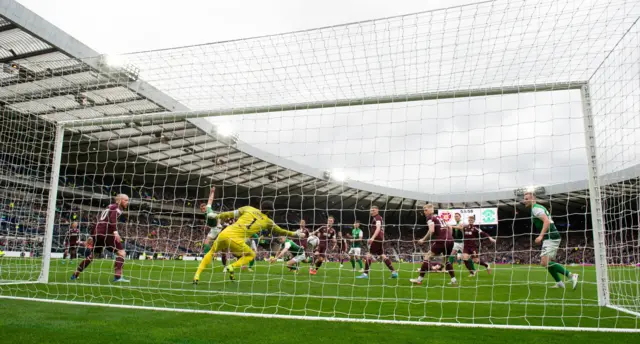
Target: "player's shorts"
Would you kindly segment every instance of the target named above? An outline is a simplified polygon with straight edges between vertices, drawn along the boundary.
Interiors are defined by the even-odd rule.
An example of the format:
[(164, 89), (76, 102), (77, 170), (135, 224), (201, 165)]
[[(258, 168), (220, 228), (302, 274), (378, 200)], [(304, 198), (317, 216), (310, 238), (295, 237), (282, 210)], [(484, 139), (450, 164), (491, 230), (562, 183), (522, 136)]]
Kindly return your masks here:
[(239, 257), (243, 256), (245, 253), (254, 252), (249, 245), (245, 242), (244, 238), (237, 238), (232, 235), (222, 233), (217, 237), (212, 246), (211, 250), (214, 252), (221, 252), (226, 253), (227, 251), (231, 252), (234, 256)]
[(551, 259), (555, 259), (559, 248), (561, 243), (561, 239), (548, 239), (543, 241), (542, 248), (541, 256), (545, 256), (550, 258)]
[(464, 248), (464, 243), (460, 242), (454, 242), (453, 251), (455, 251), (459, 253), (463, 252)]
[(102, 234), (97, 234), (93, 236), (94, 245), (93, 250), (94, 255), (98, 255), (102, 253), (104, 249), (114, 253), (119, 250), (123, 250), (122, 242), (117, 242), (115, 236), (107, 234), (106, 235)]
[(349, 255), (360, 256), (361, 254), (361, 248), (359, 247), (353, 247), (349, 249), (348, 253)]
[(475, 246), (470, 245), (466, 245), (465, 244), (464, 249), (462, 252), (471, 256), (474, 258), (478, 257), (478, 253), (479, 251), (477, 247)]
[(441, 241), (437, 240), (432, 242), (430, 247), (430, 251), (435, 255), (443, 255), (447, 256), (451, 255), (452, 251), (453, 251), (454, 243), (453, 241)]
[(325, 255), (327, 250), (327, 246), (322, 244), (321, 244), (317, 246), (314, 251), (319, 254), (324, 255)]
[(222, 230), (219, 228), (215, 227), (211, 227), (210, 231), (207, 235), (208, 238), (212, 240), (215, 240), (219, 235)]
[(385, 254), (384, 251), (383, 242), (374, 240), (371, 244), (369, 248), (369, 253), (372, 255), (380, 256)]
[(303, 252), (302, 254), (295, 256), (291, 259), (297, 263), (300, 263), (305, 261), (306, 260), (306, 256)]

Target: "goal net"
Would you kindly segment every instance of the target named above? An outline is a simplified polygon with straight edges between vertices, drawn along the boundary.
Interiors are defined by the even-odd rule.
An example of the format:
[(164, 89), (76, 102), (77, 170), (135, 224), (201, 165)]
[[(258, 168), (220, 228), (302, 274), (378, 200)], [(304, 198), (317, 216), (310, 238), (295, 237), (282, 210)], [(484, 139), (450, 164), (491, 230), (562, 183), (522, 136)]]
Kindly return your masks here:
[[(286, 34), (84, 60), (20, 62), (19, 69), (37, 73), (4, 93), (1, 125), (3, 220), (0, 235), (0, 296), (99, 305), (273, 317), (475, 326), (624, 331), (640, 331), (640, 253), (638, 249), (640, 56), (640, 4), (636, 1), (496, 1)], [(264, 200), (273, 201), (275, 210), (268, 214), (280, 228), (294, 232), (304, 228), (320, 237), (320, 247), (309, 247), (306, 239), (292, 238), (291, 242), (240, 218), (235, 224), (233, 211), (248, 206), (259, 208)], [(462, 238), (459, 247), (438, 241), (438, 236), (459, 224)], [(206, 238), (217, 229), (217, 220), (205, 214), (212, 186), (211, 210), (220, 216), (221, 241)], [(211, 245), (215, 252), (212, 263), (196, 274)], [(252, 262), (238, 252), (245, 244), (256, 254)], [(121, 240), (92, 234), (116, 229)], [(383, 230), (384, 242), (368, 240)], [(234, 267), (232, 282), (223, 262)], [(433, 204), (434, 218), (423, 209)], [(68, 61), (83, 65), (70, 71)], [(541, 226), (548, 233), (538, 241)], [(430, 223), (437, 233), (429, 237)]]

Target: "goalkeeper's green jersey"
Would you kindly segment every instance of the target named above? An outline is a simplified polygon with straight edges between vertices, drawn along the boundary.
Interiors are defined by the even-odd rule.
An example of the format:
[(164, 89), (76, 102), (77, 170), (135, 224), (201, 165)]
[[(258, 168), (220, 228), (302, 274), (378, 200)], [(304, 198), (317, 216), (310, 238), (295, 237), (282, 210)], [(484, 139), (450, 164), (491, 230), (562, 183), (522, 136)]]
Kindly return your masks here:
[(549, 228), (547, 232), (546, 232), (544, 236), (544, 240), (550, 239), (553, 240), (557, 240), (561, 239), (561, 237), (548, 210), (543, 206), (538, 204), (534, 204), (531, 211), (532, 216), (532, 220), (534, 225), (538, 231), (538, 234), (542, 230), (544, 223), (542, 219), (539, 218), (543, 215), (546, 215), (550, 222)]
[(353, 228), (352, 230), (352, 234), (353, 240), (351, 246), (353, 248), (360, 248), (362, 244), (363, 234), (362, 230), (359, 228)]

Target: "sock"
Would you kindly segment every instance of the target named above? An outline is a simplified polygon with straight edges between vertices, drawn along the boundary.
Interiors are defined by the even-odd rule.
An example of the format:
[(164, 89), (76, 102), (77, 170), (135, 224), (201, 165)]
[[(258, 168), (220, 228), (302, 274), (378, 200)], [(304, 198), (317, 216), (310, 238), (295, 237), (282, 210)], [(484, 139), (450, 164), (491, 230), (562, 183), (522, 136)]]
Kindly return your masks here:
[(421, 265), (419, 278), (420, 282), (423, 278), (426, 272), (428, 272), (430, 269), (430, 265), (428, 261), (423, 261), (422, 265)]
[(453, 266), (450, 262), (447, 262), (445, 265), (446, 269), (448, 273), (452, 279), (455, 279), (455, 275), (454, 271)]
[(253, 260), (249, 263), (249, 268), (253, 268), (253, 267), (255, 264), (255, 259)]
[(93, 258), (93, 256), (91, 255), (83, 260), (79, 265), (77, 268), (76, 272), (74, 274), (75, 277), (78, 277), (81, 272), (92, 262)]
[(556, 269), (555, 263), (554, 265), (553, 263), (547, 267), (548, 270), (552, 277), (556, 282), (560, 282), (561, 280)]
[(201, 261), (199, 265), (196, 273), (194, 279), (199, 279), (200, 275), (205, 268), (210, 264), (212, 260), (214, 255), (214, 251), (209, 251), (204, 257), (202, 261)]
[(228, 258), (227, 259), (227, 254), (223, 254), (221, 258), (222, 262), (223, 267), (224, 266), (227, 266), (227, 262)]
[(395, 270), (390, 259), (389, 258), (385, 258), (387, 259), (384, 259), (384, 262), (388, 269), (393, 272), (394, 270), (395, 272)]
[(115, 260), (114, 267), (114, 277), (117, 279), (121, 277), (122, 273), (122, 271), (125, 260), (123, 257), (117, 256)]
[(452, 255), (448, 257), (448, 260), (452, 265), (455, 261), (455, 257)]
[(489, 266), (485, 261), (481, 260), (479, 261), (479, 265), (480, 265), (486, 268), (489, 268)]
[(364, 274), (368, 274), (370, 269), (371, 261), (371, 259), (366, 257), (365, 262)]
[(358, 259), (357, 261), (360, 269), (363, 269), (363, 264), (362, 259)]
[(323, 261), (321, 260), (317, 260), (315, 264), (315, 269), (318, 270), (322, 265)]
[(562, 265), (558, 263), (555, 263), (555, 268), (557, 272), (561, 275), (563, 275), (567, 277), (570, 277), (571, 275), (571, 273)]
[(294, 271), (292, 270), (296, 270), (299, 268), (295, 265), (291, 266), (287, 266), (289, 270)]
[(351, 263), (353, 269), (355, 269), (355, 260), (354, 259), (350, 259), (350, 263)]
[(468, 260), (464, 261), (464, 263), (468, 270), (472, 273), (476, 272), (475, 271), (475, 267), (472, 259), (470, 257)]
[(207, 244), (205, 244), (204, 247), (204, 252), (203, 252), (205, 255), (210, 251), (211, 247), (211, 245)]

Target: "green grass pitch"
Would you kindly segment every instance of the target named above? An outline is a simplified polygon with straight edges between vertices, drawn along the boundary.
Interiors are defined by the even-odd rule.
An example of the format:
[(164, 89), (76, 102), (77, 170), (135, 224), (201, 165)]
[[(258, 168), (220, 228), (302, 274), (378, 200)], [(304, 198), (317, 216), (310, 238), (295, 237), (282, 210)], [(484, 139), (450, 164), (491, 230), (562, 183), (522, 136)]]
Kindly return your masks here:
[[(69, 277), (76, 267), (55, 259), (52, 263), (48, 284), (0, 284), (0, 295), (73, 301), (201, 310), (308, 316), (431, 322), (588, 327), (640, 329), (640, 318), (597, 305), (595, 270), (590, 267), (569, 267), (571, 271), (580, 274), (582, 281), (576, 290), (549, 289), (552, 283), (545, 269), (535, 266), (497, 265), (490, 276), (481, 267), (477, 277), (471, 278), (463, 266), (455, 266), (460, 286), (450, 287), (447, 273), (429, 273), (423, 286), (412, 286), (407, 279), (417, 276), (417, 264), (398, 264), (400, 279), (392, 279), (383, 264), (374, 264), (369, 280), (358, 280), (347, 262), (341, 270), (336, 262), (327, 264), (314, 276), (309, 275), (306, 264), (298, 274), (287, 271), (281, 263), (258, 262), (254, 272), (239, 271), (235, 282), (228, 281), (218, 261), (204, 273), (198, 286), (193, 286), (191, 281), (198, 263), (191, 261), (126, 261), (125, 274), (133, 283), (123, 285), (111, 283), (113, 260), (97, 260), (82, 274), (80, 281), (70, 281)], [(192, 314), (38, 303), (0, 299), (0, 309), (9, 321), (5, 325), (17, 335), (31, 327), (34, 318), (42, 319), (42, 314), (51, 314), (52, 320), (42, 320), (32, 338), (39, 338), (58, 326), (76, 331), (77, 323), (93, 314), (113, 314), (113, 325), (125, 339), (142, 327), (158, 336), (158, 342), (177, 342), (169, 339), (189, 335), (191, 326), (201, 327), (205, 334), (211, 332), (197, 319), (207, 319), (206, 324), (229, 327), (228, 339), (252, 326), (265, 329), (249, 335), (259, 340), (270, 337), (276, 338), (290, 326), (310, 330), (321, 327), (328, 341), (341, 340), (329, 328), (348, 336), (353, 328), (396, 329), (406, 343), (413, 337), (435, 332), (442, 336), (453, 331), (477, 340), (477, 336), (510, 340), (513, 330), (493, 332), (489, 329), (470, 329), (352, 323), (344, 323), (232, 317), (224, 315)], [(40, 260), (2, 258), (0, 262), (0, 280), (35, 279), (39, 271)], [(611, 334), (573, 334), (577, 338), (593, 339), (599, 336), (610, 339)], [(550, 333), (525, 331), (532, 338), (545, 338)], [(184, 331), (176, 329), (174, 322), (189, 322)], [(637, 275), (635, 268), (624, 268), (624, 275)], [(105, 326), (103, 321), (88, 321), (87, 326)], [(369, 342), (382, 342), (373, 335)], [(302, 331), (299, 338), (306, 338), (310, 335)], [(197, 335), (194, 339), (211, 339)], [(66, 316), (56, 318), (58, 311)], [(614, 334), (625, 338), (626, 334)]]

